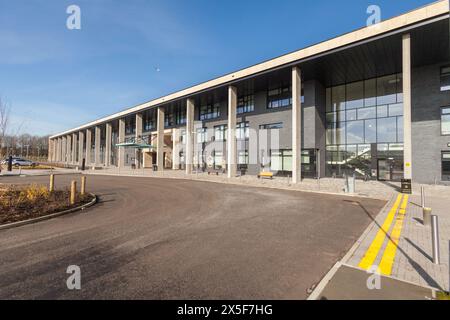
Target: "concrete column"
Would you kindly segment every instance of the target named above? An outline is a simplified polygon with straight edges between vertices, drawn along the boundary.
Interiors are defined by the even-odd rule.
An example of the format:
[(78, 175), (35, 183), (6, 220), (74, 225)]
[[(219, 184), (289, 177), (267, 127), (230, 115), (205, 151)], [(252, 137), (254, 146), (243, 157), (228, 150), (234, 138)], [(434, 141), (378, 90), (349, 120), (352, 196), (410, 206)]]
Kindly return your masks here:
[(79, 166), (82, 166), (83, 160), (85, 158), (84, 151), (84, 133), (83, 131), (79, 131), (78, 136), (78, 162)]
[[(119, 126), (118, 139), (118, 143), (124, 143), (125, 141), (125, 119), (123, 118), (121, 119), (119, 119)], [(121, 168), (125, 166), (125, 151), (124, 147), (118, 147), (118, 167)]]
[(187, 103), (186, 108), (187, 108), (186, 115), (186, 137), (185, 160), (185, 169), (187, 175), (192, 173), (193, 162), (194, 140), (194, 119), (195, 103), (193, 99), (187, 99)]
[(66, 161), (66, 155), (67, 157), (66, 151), (67, 145), (66, 140), (66, 136), (63, 136), (61, 139), (61, 162), (65, 163)]
[(112, 166), (111, 165), (111, 155), (112, 135), (112, 127), (111, 123), (106, 123), (106, 128), (105, 147), (105, 157), (104, 162), (106, 167)]
[(404, 179), (412, 179), (412, 147), (411, 124), (411, 39), (410, 34), (404, 34), (402, 40), (402, 47), (403, 83), (403, 123), (404, 149), (403, 153), (404, 161)]
[(56, 158), (57, 150), (56, 152), (57, 146), (57, 139), (52, 139), (52, 153), (51, 160), (52, 162), (56, 162)]
[(66, 163), (69, 164), (72, 162), (72, 142), (71, 135), (67, 135), (66, 142), (67, 147), (66, 152), (67, 156), (66, 157)]
[(61, 153), (61, 139), (59, 138), (56, 139), (57, 143), (57, 149), (56, 158), (56, 162), (59, 162), (60, 161)]
[(92, 129), (86, 129), (86, 150), (85, 154), (86, 160), (86, 166), (90, 165), (91, 163), (91, 153), (92, 133)]
[(72, 164), (77, 164), (77, 160), (76, 158), (78, 147), (78, 137), (77, 133), (73, 133), (72, 136)]
[(53, 140), (49, 138), (48, 141), (48, 156), (47, 160), (48, 162), (52, 162), (53, 160)]
[(237, 159), (236, 155), (237, 151), (236, 149), (237, 145), (236, 140), (236, 132), (237, 98), (237, 88), (233, 86), (228, 86), (228, 120), (227, 143), (227, 174), (228, 178), (236, 177), (237, 165)]
[(175, 129), (175, 127), (172, 131), (172, 143), (173, 141), (172, 150), (172, 168), (173, 170), (177, 170), (179, 169), (180, 159), (179, 154), (180, 134), (180, 129)]
[(296, 66), (292, 68), (292, 183), (295, 184), (301, 182), (301, 152), (302, 148), (301, 141), (301, 125), (302, 121), (301, 116), (301, 70)]
[[(142, 141), (143, 127), (143, 117), (142, 113), (138, 113), (137, 115), (136, 113), (136, 128), (135, 133), (136, 139), (136, 143), (141, 143)], [(141, 156), (142, 153), (141, 150), (136, 148), (135, 151), (135, 164), (136, 168), (140, 168), (143, 164), (141, 160), (139, 159), (143, 158)]]
[(157, 112), (157, 162), (158, 170), (162, 171), (163, 169), (164, 171), (164, 110), (162, 107), (158, 107)]
[(101, 165), (100, 156), (101, 135), (101, 128), (98, 126), (96, 126), (95, 129), (95, 138), (94, 136), (95, 141), (94, 152), (95, 166), (97, 166)]

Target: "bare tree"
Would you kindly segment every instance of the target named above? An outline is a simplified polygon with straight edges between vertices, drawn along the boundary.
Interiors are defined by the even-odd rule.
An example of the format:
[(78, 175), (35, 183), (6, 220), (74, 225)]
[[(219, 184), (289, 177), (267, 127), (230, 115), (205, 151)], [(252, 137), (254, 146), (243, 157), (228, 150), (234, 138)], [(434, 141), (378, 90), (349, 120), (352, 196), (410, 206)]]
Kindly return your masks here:
[(0, 96), (0, 154), (2, 157), (1, 152), (9, 125), (10, 114), (11, 108), (9, 104), (7, 104)]

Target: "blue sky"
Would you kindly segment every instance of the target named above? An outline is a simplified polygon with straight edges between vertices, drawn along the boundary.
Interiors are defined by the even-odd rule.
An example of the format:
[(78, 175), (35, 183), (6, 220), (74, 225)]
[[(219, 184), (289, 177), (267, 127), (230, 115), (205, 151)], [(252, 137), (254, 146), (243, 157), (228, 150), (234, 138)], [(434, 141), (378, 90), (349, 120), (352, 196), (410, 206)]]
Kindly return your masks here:
[[(29, 133), (42, 135), (56, 133), (183, 88), (342, 34), (364, 26), (368, 16), (365, 9), (373, 3), (381, 7), (382, 20), (432, 2), (428, 0), (323, 0), (319, 1), (301, 0), (178, 0), (155, 1), (151, 0), (70, 0), (0, 0), (0, 95), (12, 105), (12, 121), (11, 132)], [(76, 3), (81, 9), (81, 30), (67, 30), (66, 25), (66, 7)]]

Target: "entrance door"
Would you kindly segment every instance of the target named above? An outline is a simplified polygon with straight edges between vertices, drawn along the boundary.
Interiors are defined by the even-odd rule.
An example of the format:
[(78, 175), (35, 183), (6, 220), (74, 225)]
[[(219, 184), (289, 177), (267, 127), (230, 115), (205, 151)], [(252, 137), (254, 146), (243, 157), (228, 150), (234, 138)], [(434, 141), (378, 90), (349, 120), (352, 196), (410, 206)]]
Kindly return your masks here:
[(391, 181), (392, 179), (392, 168), (391, 161), (387, 159), (378, 159), (378, 174), (377, 176), (378, 180), (383, 181)]

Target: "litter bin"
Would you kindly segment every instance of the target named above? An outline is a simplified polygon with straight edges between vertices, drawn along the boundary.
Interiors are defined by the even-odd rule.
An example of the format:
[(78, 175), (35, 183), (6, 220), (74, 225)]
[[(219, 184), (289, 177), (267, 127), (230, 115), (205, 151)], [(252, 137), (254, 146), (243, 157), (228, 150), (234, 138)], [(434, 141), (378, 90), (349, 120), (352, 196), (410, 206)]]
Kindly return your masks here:
[(157, 171), (158, 169), (158, 168), (157, 164), (153, 164), (152, 169), (153, 167), (153, 171)]
[(411, 179), (402, 179), (401, 182), (401, 193), (408, 194), (412, 194), (412, 183)]

